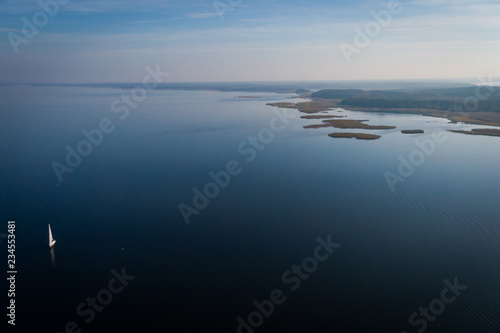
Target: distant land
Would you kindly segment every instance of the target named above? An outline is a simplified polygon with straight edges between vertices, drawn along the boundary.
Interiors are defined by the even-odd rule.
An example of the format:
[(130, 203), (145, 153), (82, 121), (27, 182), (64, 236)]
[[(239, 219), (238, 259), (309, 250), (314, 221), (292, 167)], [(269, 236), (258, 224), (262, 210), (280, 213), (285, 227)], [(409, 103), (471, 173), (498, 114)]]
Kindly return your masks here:
[(491, 136), (495, 136), (500, 137), (500, 129), (472, 129), (471, 131), (457, 130), (450, 130), (450, 132), (465, 134), (470, 135), (478, 135)]
[(346, 116), (325, 115), (309, 115), (307, 116), (303, 116), (300, 118), (305, 119), (323, 119), (338, 118), (342, 118)]
[[(487, 87), (470, 86), (470, 87), (438, 89), (429, 89), (408, 91), (396, 90), (372, 90), (350, 89), (326, 89), (317, 91), (311, 94), (311, 99), (316, 100), (320, 99), (333, 100), (339, 100), (338, 106), (373, 108), (386, 109), (422, 109), (455, 112), (465, 111), (482, 112), (491, 112), (500, 113), (500, 87)], [(481, 99), (476, 97), (476, 95), (484, 98)], [(468, 105), (465, 101), (469, 101)]]
[(394, 129), (397, 127), (393, 126), (371, 125), (365, 124), (366, 120), (357, 120), (344, 119), (340, 120), (323, 120), (323, 124), (313, 125), (308, 125), (303, 128), (315, 128), (332, 127), (342, 129), (357, 129), (380, 130), (385, 130)]
[(359, 140), (376, 140), (380, 138), (380, 136), (379, 135), (375, 135), (362, 133), (350, 133), (345, 132), (341, 133), (333, 133), (329, 134), (329, 137), (336, 138), (355, 138)]
[[(387, 130), (396, 128), (395, 126), (391, 126), (371, 125), (365, 124), (366, 120), (338, 119), (333, 120), (323, 120), (323, 124), (309, 125), (303, 127), (306, 129), (315, 129), (319, 128), (332, 127), (342, 129), (355, 129), (378, 130)], [(375, 140), (380, 138), (380, 135), (376, 135), (363, 133), (338, 132), (329, 134), (330, 137), (335, 138), (355, 138), (359, 140)]]
[[(316, 81), (272, 82), (199, 82), (177, 83), (161, 83), (154, 89), (161, 90), (209, 90), (225, 92), (269, 93), (284, 94), (296, 94), (292, 98), (310, 99), (309, 101), (296, 103), (286, 102), (267, 104), (276, 107), (297, 109), (301, 112), (312, 114), (337, 108), (355, 111), (412, 114), (446, 118), (455, 123), (461, 123), (481, 125), (500, 126), (500, 87), (494, 86), (480, 86), (469, 83), (449, 80), (409, 80), (405, 81)], [(49, 84), (30, 84), (34, 86), (65, 86), (103, 88), (132, 89), (140, 85), (136, 83), (88, 83), (62, 84), (53, 83)], [(493, 131), (477, 131), (465, 134), (476, 135), (498, 135)], [(258, 98), (250, 96), (242, 95), (238, 98)]]
[[(392, 80), (388, 81), (366, 80), (364, 81), (283, 81), (271, 82), (267, 81), (263, 82), (166, 82), (160, 83), (156, 89), (163, 90), (212, 90), (224, 92), (252, 92), (287, 93), (305, 94), (314, 91), (329, 89), (350, 89), (373, 90), (409, 90), (457, 88), (470, 87), (472, 83), (462, 82), (458, 82), (455, 80)], [(106, 83), (31, 83), (32, 86), (67, 86), (82, 87), (131, 89), (142, 84), (138, 82), (110, 82)], [(470, 82), (475, 81), (471, 79)]]
[[(354, 89), (324, 89), (308, 94), (302, 94), (301, 98), (310, 98), (309, 102), (289, 103), (269, 103), (268, 105), (284, 108), (296, 109), (302, 112), (311, 114), (336, 108), (341, 108), (353, 111), (375, 112), (409, 114), (416, 114), (434, 117), (446, 118), (455, 123), (459, 123), (495, 126), (500, 126), (500, 87), (492, 86), (467, 86), (461, 87), (415, 89), (374, 90)], [(500, 136), (496, 129), (484, 129), (471, 132), (457, 131), (456, 133), (475, 135)], [(402, 130), (402, 134), (413, 134), (422, 133), (422, 130)], [(329, 125), (322, 124), (320, 125), (310, 125), (306, 128), (325, 127)]]
[(401, 130), (401, 133), (406, 134), (423, 134), (424, 132), (425, 131), (420, 129), (417, 129), (413, 130)]

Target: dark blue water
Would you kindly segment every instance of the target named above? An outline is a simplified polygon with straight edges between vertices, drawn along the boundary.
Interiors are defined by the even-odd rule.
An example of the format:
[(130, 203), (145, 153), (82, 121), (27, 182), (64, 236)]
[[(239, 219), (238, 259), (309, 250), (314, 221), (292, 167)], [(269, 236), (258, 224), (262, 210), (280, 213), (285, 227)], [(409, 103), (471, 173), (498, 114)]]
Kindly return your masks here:
[[(418, 116), (373, 114), (330, 111), (354, 119), (370, 119), (370, 124), (398, 126), (395, 130), (375, 132), (384, 136), (376, 142), (328, 138), (333, 129), (305, 129), (301, 127), (321, 121), (300, 119), (300, 114), (293, 110), (287, 112), (295, 116), (248, 162), (249, 154), (240, 154), (238, 147), (250, 148), (249, 137), (268, 127), (278, 111), (265, 103), (287, 100), (287, 95), (198, 91), (154, 91), (122, 120), (112, 110), (113, 100), (130, 91), (114, 89), (9, 86), (1, 88), (0, 117), (2, 230), (6, 234), (8, 220), (15, 220), (17, 245), (16, 328), (19, 332), (63, 332), (70, 321), (67, 331), (100, 332), (237, 332), (238, 317), (247, 318), (257, 308), (251, 302), (269, 300), (272, 290), (281, 289), (286, 300), (252, 329), (256, 332), (476, 332), (498, 332), (500, 328), (500, 225), (498, 220), (500, 142), (498, 138), (465, 136), (444, 131), (472, 127), (448, 124), (445, 120)], [(114, 128), (71, 173), (64, 173), (61, 183), (51, 165), (55, 161), (65, 164), (66, 146), (74, 148), (85, 138), (81, 131), (96, 129), (103, 118), (108, 118)], [(230, 178), (230, 183), (186, 224), (179, 210), (179, 204), (193, 205), (193, 188), (201, 189), (211, 181), (210, 172), (220, 173), (233, 160), (239, 163), (239, 174)], [(431, 140), (433, 131), (446, 136), (403, 183), (396, 183), (394, 193), (383, 176), (387, 171), (398, 174), (399, 156), (407, 158), (419, 148), (415, 140)], [(327, 238), (340, 245), (304, 279), (295, 291), (281, 278), (284, 273), (314, 254), (318, 237)], [(446, 283), (455, 281), (468, 287), (429, 320), (420, 314), (410, 323), (408, 318), (440, 297)], [(98, 296), (113, 298), (91, 316), (77, 313), (78, 305)], [(108, 294), (110, 280), (123, 270), (131, 276), (120, 292)], [(56, 239), (54, 267), (47, 246), (47, 224), (51, 224)], [(400, 129), (426, 129), (425, 135), (401, 135)], [(258, 99), (239, 99), (238, 95), (262, 96)]]

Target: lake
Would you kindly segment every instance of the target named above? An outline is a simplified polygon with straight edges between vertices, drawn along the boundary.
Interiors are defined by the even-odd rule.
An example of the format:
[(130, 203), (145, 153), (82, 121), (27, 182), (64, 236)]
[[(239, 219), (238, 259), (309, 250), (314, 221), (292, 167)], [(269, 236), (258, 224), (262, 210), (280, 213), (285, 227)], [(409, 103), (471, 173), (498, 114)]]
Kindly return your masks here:
[[(369, 124), (397, 126), (394, 130), (372, 131), (383, 136), (376, 141), (330, 138), (328, 133), (368, 130), (304, 129), (304, 125), (317, 124), (322, 120), (301, 119), (299, 111), (274, 108), (266, 103), (298, 101), (285, 94), (234, 92), (154, 90), (138, 103), (127, 104), (119, 99), (131, 91), (112, 88), (21, 86), (0, 86), (1, 130), (2, 233), (7, 233), (7, 221), (16, 221), (16, 327), (19, 332), (147, 332), (151, 331), (186, 332), (497, 332), (500, 325), (500, 253), (499, 192), (500, 138), (455, 134), (446, 130), (481, 128), (423, 116), (354, 112), (338, 109), (327, 113), (359, 120), (369, 119)], [(47, 243), (49, 222), (56, 240), (53, 265)], [(404, 135), (402, 129), (424, 129), (426, 134)], [(389, 185), (387, 173), (400, 180)], [(87, 156), (76, 157), (66, 158), (71, 151)]]

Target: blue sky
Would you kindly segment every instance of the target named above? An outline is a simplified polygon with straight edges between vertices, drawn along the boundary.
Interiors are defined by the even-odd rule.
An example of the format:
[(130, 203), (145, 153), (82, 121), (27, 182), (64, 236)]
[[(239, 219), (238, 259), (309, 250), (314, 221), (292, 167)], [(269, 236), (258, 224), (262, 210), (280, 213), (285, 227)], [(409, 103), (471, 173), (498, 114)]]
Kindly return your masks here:
[(17, 54), (9, 41), (9, 35), (22, 36), (23, 18), (33, 23), (33, 15), (42, 10), (37, 1), (11, 0), (0, 0), (0, 82), (138, 82), (145, 74), (145, 66), (159, 66), (170, 73), (170, 81), (247, 81), (388, 79), (473, 78), (481, 76), (500, 76), (500, 40), (497, 35), (500, 30), (500, 3), (489, 0), (424, 0), (402, 1), (402, 12), (391, 15), (390, 23), (372, 36), (368, 46), (361, 48), (347, 61), (339, 45), (343, 43), (354, 46), (355, 28), (364, 29), (366, 25), (375, 20), (371, 13), (387, 9), (388, 1), (300, 0), (216, 0), (224, 4), (222, 18), (217, 14), (213, 0), (180, 1), (160, 0), (70, 1), (64, 0), (57, 13), (38, 29), (38, 33), (19, 44)]

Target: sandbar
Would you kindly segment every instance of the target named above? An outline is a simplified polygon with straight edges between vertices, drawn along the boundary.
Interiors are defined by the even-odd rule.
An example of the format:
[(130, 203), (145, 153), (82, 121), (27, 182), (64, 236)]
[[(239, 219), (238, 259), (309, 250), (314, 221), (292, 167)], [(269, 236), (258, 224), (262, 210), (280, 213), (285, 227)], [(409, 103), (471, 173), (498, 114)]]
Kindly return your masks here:
[(415, 114), (432, 117), (444, 118), (448, 119), (453, 123), (462, 123), (479, 125), (500, 126), (500, 112), (486, 112), (482, 111), (468, 112), (453, 112), (435, 109), (415, 108), (391, 108), (369, 107), (361, 107), (346, 105), (340, 105), (341, 99), (313, 99), (312, 101), (297, 103), (268, 103), (268, 105), (280, 107), (284, 107), (299, 110), (300, 112), (313, 113), (330, 110), (333, 108), (341, 108), (350, 111), (358, 111), (380, 113), (413, 114)]
[(338, 118), (344, 118), (345, 116), (326, 115), (325, 115), (311, 115), (307, 116), (302, 116), (301, 119), (321, 119)]
[(319, 128), (332, 127), (344, 129), (358, 129), (379, 130), (385, 130), (394, 129), (397, 127), (393, 126), (371, 125), (363, 123), (369, 120), (357, 120), (344, 119), (340, 120), (324, 120), (322, 124), (304, 126), (304, 128)]
[(487, 128), (489, 129), (472, 129), (471, 131), (459, 130), (450, 130), (450, 132), (463, 134), (470, 135), (474, 135), (493, 136), (500, 137), (500, 129), (491, 129)]
[(294, 103), (287, 102), (271, 103), (265, 104), (268, 105), (283, 108), (297, 109), (301, 112), (306, 113), (316, 113), (329, 110), (338, 106), (339, 100), (313, 100), (313, 101)]
[(376, 140), (380, 138), (382, 136), (363, 133), (332, 133), (328, 135), (330, 136), (328, 137), (337, 138), (355, 138), (358, 140)]
[(401, 133), (406, 134), (420, 134), (424, 133), (424, 130), (418, 129), (414, 129), (416, 130), (402, 130)]

